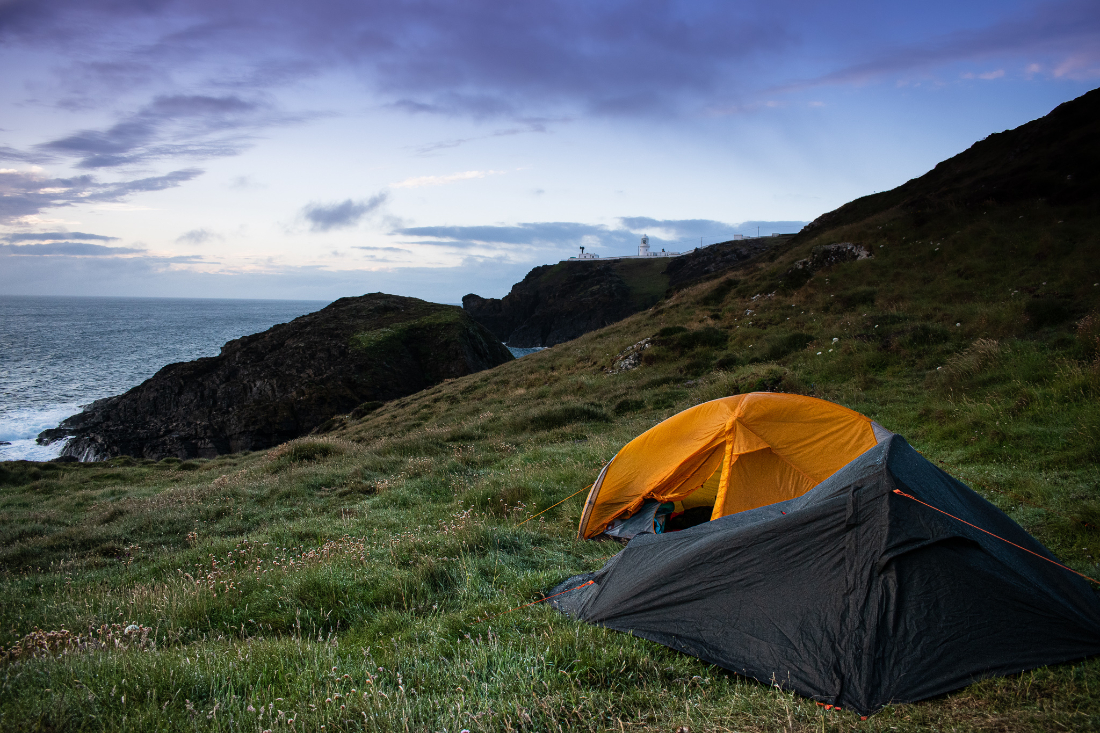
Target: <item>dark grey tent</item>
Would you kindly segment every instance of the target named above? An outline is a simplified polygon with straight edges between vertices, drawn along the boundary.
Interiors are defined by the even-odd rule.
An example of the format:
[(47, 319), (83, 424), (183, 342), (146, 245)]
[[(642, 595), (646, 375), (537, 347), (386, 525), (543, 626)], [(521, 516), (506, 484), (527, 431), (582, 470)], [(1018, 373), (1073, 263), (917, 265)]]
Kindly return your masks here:
[[(550, 604), (577, 618), (651, 640), (760, 681), (777, 684), (824, 703), (867, 714), (893, 702), (911, 702), (951, 691), (978, 679), (1086, 657), (1100, 652), (1100, 600), (1082, 577), (1052, 563), (1053, 555), (1005, 514), (923, 458), (901, 438), (893, 435), (799, 498), (723, 517), (680, 532), (638, 535), (598, 572), (569, 578), (550, 593), (561, 593), (591, 580), (591, 584), (549, 600)], [(896, 492), (895, 488), (971, 524), (974, 528)], [(979, 530), (976, 526), (1031, 551), (1034, 555)]]

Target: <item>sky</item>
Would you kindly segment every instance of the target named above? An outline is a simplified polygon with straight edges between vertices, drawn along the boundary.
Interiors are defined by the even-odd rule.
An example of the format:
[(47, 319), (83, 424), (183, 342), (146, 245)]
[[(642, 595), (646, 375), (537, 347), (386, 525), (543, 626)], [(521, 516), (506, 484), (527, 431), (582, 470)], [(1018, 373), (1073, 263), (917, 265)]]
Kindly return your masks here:
[(84, 295), (328, 299), (380, 291), (457, 304), (466, 293), (499, 298), (532, 267), (576, 255), (579, 247), (604, 256), (634, 253), (643, 233), (655, 249), (682, 251), (745, 234), (789, 232), (856, 197), (898, 186), (994, 132), (1019, 126), (1100, 85), (1100, 3), (1093, 1), (990, 0), (905, 2), (577, 0), (384, 0), (0, 0), (0, 295)]

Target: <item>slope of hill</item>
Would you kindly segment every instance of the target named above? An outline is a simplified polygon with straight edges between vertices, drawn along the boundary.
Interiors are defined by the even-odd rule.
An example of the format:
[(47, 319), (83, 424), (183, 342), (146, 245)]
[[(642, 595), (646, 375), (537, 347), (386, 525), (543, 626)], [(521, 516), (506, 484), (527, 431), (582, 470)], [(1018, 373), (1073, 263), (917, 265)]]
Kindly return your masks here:
[[(898, 433), (1031, 531), (1074, 570), (1100, 578), (1100, 214), (1086, 192), (1061, 199), (1058, 176), (1018, 177), (1020, 195), (991, 199), (962, 183), (985, 181), (982, 159), (962, 154), (951, 165), (956, 195), (934, 199), (948, 184), (908, 183), (910, 194), (865, 198), (826, 216), (787, 245), (719, 279), (689, 286), (613, 325), (530, 356), (395, 399), (367, 415), (345, 414), (330, 435), (300, 438), (269, 451), (184, 462), (115, 460), (100, 465), (16, 464), (0, 466), (0, 645), (6, 646), (0, 721), (6, 729), (142, 727), (212, 731), (230, 720), (260, 729), (293, 729), (460, 730), (822, 730), (1079, 730), (1100, 728), (1100, 659), (980, 682), (941, 699), (889, 707), (866, 721), (783, 692), (781, 687), (747, 680), (633, 637), (571, 621), (542, 606), (523, 607), (565, 577), (599, 567), (619, 547), (574, 540), (584, 488), (623, 444), (658, 421), (698, 402), (744, 391), (777, 390), (817, 395), (858, 410)], [(1038, 140), (1027, 127), (994, 138), (1010, 150), (1029, 140), (1034, 161), (1086, 159), (1099, 118), (1059, 112), (1059, 132)], [(843, 242), (872, 255), (860, 260), (832, 255)]]

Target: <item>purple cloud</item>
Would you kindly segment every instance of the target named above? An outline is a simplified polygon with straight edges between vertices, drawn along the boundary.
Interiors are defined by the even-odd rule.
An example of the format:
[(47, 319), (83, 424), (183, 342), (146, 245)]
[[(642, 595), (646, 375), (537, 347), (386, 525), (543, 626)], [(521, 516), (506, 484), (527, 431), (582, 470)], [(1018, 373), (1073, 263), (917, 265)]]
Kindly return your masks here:
[(251, 142), (239, 132), (290, 121), (297, 119), (276, 113), (265, 105), (233, 95), (219, 96), (195, 95), (164, 95), (158, 97), (137, 112), (104, 130), (85, 130), (38, 145), (37, 149), (47, 154), (78, 158), (77, 168), (115, 167), (153, 159), (176, 157), (203, 158), (235, 155), (247, 147)]
[(1070, 0), (1063, 2), (1037, 4), (1021, 15), (996, 22), (988, 26), (948, 32), (910, 44), (902, 44), (892, 48), (875, 52), (868, 58), (817, 77), (777, 87), (774, 92), (793, 91), (820, 86), (862, 84), (889, 75), (923, 72), (961, 62), (1009, 56), (1029, 59), (1037, 55), (1053, 55), (1062, 59), (1089, 60), (1084, 66), (1100, 67), (1100, 7), (1092, 0)]
[(9, 242), (38, 241), (77, 240), (86, 241), (114, 241), (120, 239), (116, 237), (76, 232), (40, 232), (38, 233), (15, 233), (4, 235), (3, 238)]
[(788, 221), (747, 222), (732, 224), (710, 220), (660, 220), (644, 217), (625, 217), (620, 219), (621, 226), (617, 228), (573, 222), (551, 222), (523, 223), (511, 226), (433, 226), (397, 228), (393, 234), (417, 238), (408, 243), (426, 244), (464, 249), (489, 246), (493, 247), (536, 248), (559, 252), (581, 246), (602, 248), (608, 253), (627, 253), (639, 244), (639, 232), (651, 227), (650, 241), (653, 248), (683, 251), (699, 245), (702, 236), (704, 245), (729, 240), (736, 234), (756, 236), (758, 229), (763, 234), (797, 232), (806, 222)]
[(302, 209), (301, 216), (309, 223), (311, 231), (321, 232), (352, 227), (365, 217), (375, 212), (386, 202), (388, 195), (384, 192), (375, 195), (369, 199), (356, 201), (351, 199), (336, 203), (330, 204), (311, 203)]
[(118, 202), (135, 193), (164, 190), (178, 186), (202, 174), (203, 170), (193, 168), (174, 171), (164, 175), (103, 184), (90, 174), (66, 178), (49, 177), (33, 172), (4, 170), (0, 169), (0, 223), (10, 223), (19, 218), (37, 214), (46, 209), (93, 203)]
[(137, 248), (115, 247), (79, 242), (63, 241), (39, 244), (27, 244), (23, 245), (7, 244), (0, 245), (0, 253), (8, 255), (21, 256), (53, 256), (57, 255), (74, 256), (116, 256), (126, 254), (134, 254), (143, 253), (147, 250)]
[[(860, 83), (880, 75), (928, 68), (994, 54), (1050, 53), (1065, 59), (1099, 54), (1100, 13), (1094, 0), (1026, 1), (1008, 6), (992, 0), (963, 4), (929, 0), (924, 5), (889, 7), (867, 2), (826, 5), (805, 0), (741, 3), (701, 0), (690, 3), (661, 0), (558, 0), (509, 4), (491, 0), (353, 3), (342, 0), (297, 1), (131, 0), (76, 4), (60, 0), (16, 0), (0, 6), (0, 41), (81, 54), (62, 74), (73, 81), (73, 93), (90, 105), (112, 97), (104, 92), (170, 84), (173, 72), (196, 69), (210, 87), (256, 90), (286, 85), (331, 69), (349, 70), (393, 107), (410, 112), (477, 117), (518, 117), (549, 110), (581, 115), (645, 115), (665, 117), (703, 108), (748, 109), (766, 89), (787, 90), (822, 84)], [(89, 152), (88, 166), (115, 164), (149, 134), (138, 126), (56, 139), (56, 147)], [(202, 114), (252, 115), (257, 111), (210, 104)]]
[(175, 239), (176, 243), (192, 245), (199, 245), (214, 240), (221, 240), (222, 236), (203, 228), (189, 230)]

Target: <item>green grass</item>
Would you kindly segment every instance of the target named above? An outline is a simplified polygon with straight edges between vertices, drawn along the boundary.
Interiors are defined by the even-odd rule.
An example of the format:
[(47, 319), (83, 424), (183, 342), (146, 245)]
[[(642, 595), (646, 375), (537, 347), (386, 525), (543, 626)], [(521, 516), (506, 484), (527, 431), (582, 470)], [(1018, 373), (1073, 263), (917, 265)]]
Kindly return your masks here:
[[(666, 417), (705, 400), (762, 389), (817, 395), (854, 408), (907, 437), (916, 448), (1000, 507), (1080, 573), (1100, 575), (1100, 295), (1095, 214), (1076, 221), (1038, 203), (922, 222), (898, 212), (809, 238), (726, 279), (685, 289), (623, 322), (510, 363), (348, 415), (334, 433), (295, 440), (270, 451), (185, 462), (118, 459), (102, 464), (0, 464), (0, 692), (0, 728), (7, 730), (472, 730), (790, 730), (1079, 730), (1100, 727), (1100, 660), (1090, 660), (982, 682), (937, 700), (892, 706), (864, 721), (635, 638), (576, 622), (538, 605), (514, 610), (570, 575), (598, 568), (619, 546), (573, 539), (583, 499), (579, 496), (520, 526), (521, 520), (588, 485), (623, 444)], [(816, 273), (797, 289), (784, 286), (785, 273), (815, 245), (854, 240), (873, 249), (875, 257)], [(608, 375), (616, 354), (646, 337), (655, 337), (639, 368)]]

